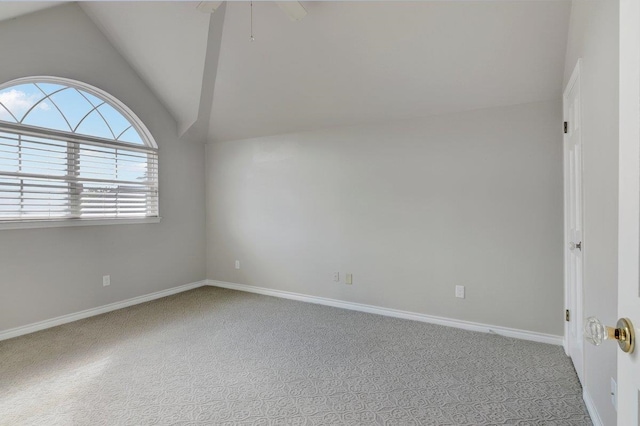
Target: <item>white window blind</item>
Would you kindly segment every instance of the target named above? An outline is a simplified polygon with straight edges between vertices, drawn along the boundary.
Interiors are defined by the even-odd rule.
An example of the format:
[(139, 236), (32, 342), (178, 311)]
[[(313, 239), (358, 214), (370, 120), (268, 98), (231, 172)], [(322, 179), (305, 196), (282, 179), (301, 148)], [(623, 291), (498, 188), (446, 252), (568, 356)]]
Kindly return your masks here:
[(113, 218), (158, 217), (157, 152), (151, 148), (127, 146), (123, 144), (103, 143), (86, 140), (73, 140), (57, 137), (39, 137), (8, 130), (0, 124), (0, 220), (82, 218)]
[[(54, 98), (46, 93), (47, 85), (34, 83), (35, 87), (42, 92), (41, 99), (32, 102), (29, 111), (20, 116), (20, 111), (3, 103), (2, 94), (17, 92), (0, 91), (0, 109), (4, 107), (10, 114), (0, 115), (0, 222), (34, 220), (113, 219), (158, 218), (158, 150), (144, 143), (138, 132), (139, 126), (135, 127), (104, 100), (73, 87), (64, 86), (54, 87), (56, 94), (68, 89), (75, 91), (87, 100), (86, 112), (77, 113), (76, 124), (71, 121), (63, 108), (73, 112), (77, 105), (59, 107)], [(70, 129), (61, 130), (25, 124), (25, 120), (32, 110), (42, 114), (53, 110), (61, 115)], [(110, 133), (87, 121), (94, 115), (102, 118)], [(94, 128), (104, 132), (98, 136), (90, 134)], [(73, 132), (82, 126), (86, 129), (82, 134)], [(123, 121), (118, 130), (116, 119)], [(114, 111), (104, 109), (105, 104)], [(38, 119), (46, 124), (48, 119)], [(118, 134), (125, 137), (118, 141)]]

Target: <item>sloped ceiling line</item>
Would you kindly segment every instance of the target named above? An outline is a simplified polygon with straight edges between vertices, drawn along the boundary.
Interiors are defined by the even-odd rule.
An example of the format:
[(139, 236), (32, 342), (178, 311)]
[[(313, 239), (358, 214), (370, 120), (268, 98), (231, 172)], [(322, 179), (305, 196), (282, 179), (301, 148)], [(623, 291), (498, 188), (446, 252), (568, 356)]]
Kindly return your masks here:
[(181, 1), (151, 2), (143, 1), (119, 2), (80, 2), (80, 6), (102, 31), (116, 49), (129, 63), (147, 84), (177, 121), (179, 134), (183, 133), (193, 125), (198, 118), (207, 45), (211, 15), (197, 11), (198, 2)]
[(226, 2), (223, 2), (210, 17), (209, 27), (204, 67), (202, 79), (200, 100), (197, 119), (193, 124), (184, 134), (180, 135), (181, 140), (185, 140), (206, 141), (208, 133), (214, 95), (214, 91), (222, 39), (226, 7)]

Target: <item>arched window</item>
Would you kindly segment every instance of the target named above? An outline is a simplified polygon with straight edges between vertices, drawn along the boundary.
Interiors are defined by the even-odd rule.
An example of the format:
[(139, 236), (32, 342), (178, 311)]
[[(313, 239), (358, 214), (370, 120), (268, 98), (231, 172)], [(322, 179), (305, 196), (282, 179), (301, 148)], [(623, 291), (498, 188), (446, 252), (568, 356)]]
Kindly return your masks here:
[(105, 92), (91, 86), (72, 80), (48, 77), (31, 77), (11, 81), (0, 86), (0, 225), (10, 222), (65, 220), (88, 222), (85, 219), (141, 219), (158, 217), (158, 152), (157, 145), (144, 125), (125, 105)]

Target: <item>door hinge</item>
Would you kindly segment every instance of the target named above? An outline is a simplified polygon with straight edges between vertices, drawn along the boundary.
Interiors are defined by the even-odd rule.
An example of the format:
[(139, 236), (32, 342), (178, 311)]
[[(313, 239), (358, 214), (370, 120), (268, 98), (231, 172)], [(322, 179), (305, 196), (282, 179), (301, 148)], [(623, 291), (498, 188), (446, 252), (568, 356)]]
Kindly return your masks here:
[(566, 120), (564, 123), (564, 133), (567, 134), (568, 132), (568, 123)]
[(566, 309), (565, 312), (565, 321), (568, 322), (570, 321), (570, 313), (569, 309)]

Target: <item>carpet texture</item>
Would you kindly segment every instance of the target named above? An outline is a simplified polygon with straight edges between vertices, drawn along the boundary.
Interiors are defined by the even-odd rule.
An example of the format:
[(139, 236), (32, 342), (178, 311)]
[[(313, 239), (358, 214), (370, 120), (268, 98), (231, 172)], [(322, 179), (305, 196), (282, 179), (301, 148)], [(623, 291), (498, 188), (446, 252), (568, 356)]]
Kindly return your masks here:
[(572, 365), (560, 347), (468, 331), (217, 288), (206, 287), (6, 341), (0, 343), (0, 425), (360, 425), (373, 424), (408, 425), (591, 425), (581, 397), (581, 389)]

